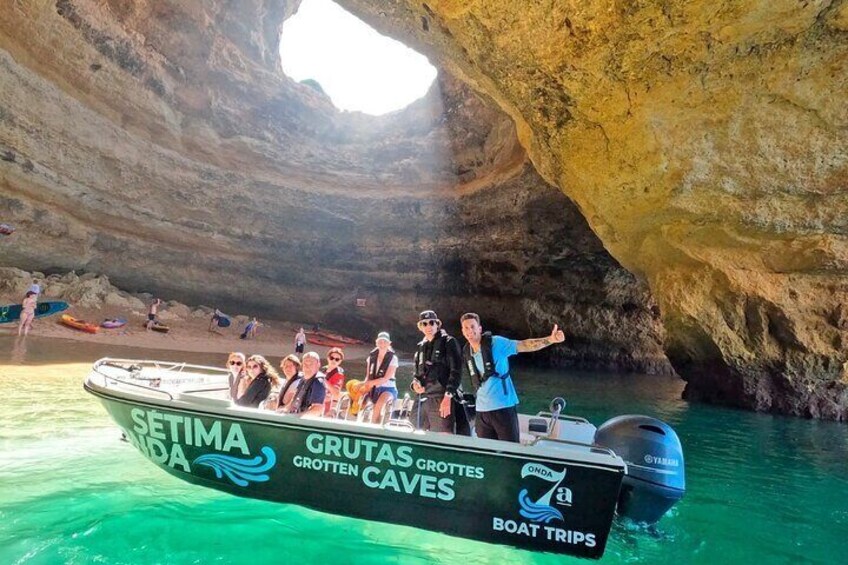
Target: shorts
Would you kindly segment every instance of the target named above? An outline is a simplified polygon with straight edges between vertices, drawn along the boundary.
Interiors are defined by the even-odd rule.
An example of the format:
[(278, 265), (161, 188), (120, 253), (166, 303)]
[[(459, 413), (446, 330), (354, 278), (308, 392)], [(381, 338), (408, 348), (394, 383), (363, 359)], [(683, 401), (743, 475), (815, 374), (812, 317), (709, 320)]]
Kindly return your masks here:
[(412, 424), (418, 429), (434, 432), (447, 433), (455, 433), (455, 428), (456, 412), (458, 405), (461, 410), (463, 408), (455, 402), (452, 402), (451, 413), (447, 418), (443, 418), (440, 414), (440, 406), (443, 396), (422, 397), (420, 402), (416, 400), (410, 419)]
[(303, 353), (304, 349), (304, 344), (300, 343), (302, 344), (297, 344), (295, 348), (295, 352), (301, 354), (299, 353)]
[(154, 321), (156, 317), (156, 315), (154, 314), (150, 314), (149, 312), (148, 316), (148, 320), (150, 321)]
[(368, 398), (372, 403), (376, 403), (380, 396), (385, 392), (391, 393), (393, 400), (398, 398), (398, 392), (396, 386), (380, 386), (372, 389), (368, 394)]

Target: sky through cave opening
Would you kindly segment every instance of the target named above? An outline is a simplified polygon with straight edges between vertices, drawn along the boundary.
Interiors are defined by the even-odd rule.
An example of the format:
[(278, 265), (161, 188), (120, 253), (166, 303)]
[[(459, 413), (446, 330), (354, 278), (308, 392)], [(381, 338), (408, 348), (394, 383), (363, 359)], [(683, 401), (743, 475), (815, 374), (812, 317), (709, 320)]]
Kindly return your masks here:
[(330, 0), (304, 0), (296, 13), (284, 23), (281, 37), (280, 50), (283, 72), (295, 81), (315, 81), (340, 110), (357, 111), (372, 115), (381, 115), (404, 108), (426, 94), (437, 75), (436, 69), (424, 56), (395, 40), (381, 34)]

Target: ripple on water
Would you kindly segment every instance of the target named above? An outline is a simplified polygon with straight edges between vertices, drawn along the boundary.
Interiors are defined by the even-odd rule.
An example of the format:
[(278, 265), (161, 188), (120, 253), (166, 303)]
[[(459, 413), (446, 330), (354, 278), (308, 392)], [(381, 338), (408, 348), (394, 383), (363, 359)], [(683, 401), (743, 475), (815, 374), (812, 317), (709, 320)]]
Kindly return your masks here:
[[(295, 554), (303, 563), (334, 561), (365, 563), (581, 563), (585, 561), (463, 540), (416, 529), (333, 516), (297, 507), (238, 498), (181, 482), (148, 463), (127, 443), (118, 441), (119, 434), (96, 399), (84, 393), (81, 384), (94, 359), (108, 355), (155, 358), (160, 353), (115, 351), (100, 345), (30, 341), (24, 365), (8, 362), (9, 342), (0, 337), (0, 395), (5, 401), (0, 416), (0, 563), (261, 563), (285, 561)], [(684, 403), (680, 398), (682, 383), (672, 378), (535, 371), (518, 368), (515, 373), (525, 412), (544, 409), (553, 395), (565, 395), (570, 413), (585, 416), (596, 424), (621, 413), (645, 413), (663, 418), (675, 428), (684, 443), (688, 489), (685, 498), (652, 530), (616, 521), (602, 563), (838, 563), (848, 527), (848, 434), (844, 425), (782, 418)], [(180, 353), (162, 352), (162, 359), (180, 360)], [(185, 357), (188, 362), (211, 362), (197, 355)], [(409, 381), (409, 367), (404, 367), (400, 387)]]

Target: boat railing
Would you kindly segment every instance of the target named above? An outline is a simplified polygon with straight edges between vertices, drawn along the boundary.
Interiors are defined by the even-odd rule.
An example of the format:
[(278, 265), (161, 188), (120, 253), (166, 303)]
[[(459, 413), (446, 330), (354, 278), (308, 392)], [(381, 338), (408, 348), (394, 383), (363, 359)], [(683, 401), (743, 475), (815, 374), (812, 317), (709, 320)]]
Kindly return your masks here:
[[(111, 382), (118, 383), (122, 385), (142, 389), (166, 396), (170, 400), (174, 400), (174, 396), (167, 390), (160, 388), (161, 376), (147, 378), (148, 384), (139, 383), (143, 368), (150, 368), (158, 372), (182, 374), (186, 371), (198, 373), (200, 377), (217, 376), (225, 376), (229, 373), (224, 369), (181, 362), (164, 362), (153, 360), (144, 360), (109, 358), (104, 358), (97, 361), (93, 366), (92, 370), (103, 378), (106, 386)], [(102, 370), (106, 367), (122, 370), (129, 374), (129, 378), (123, 378)], [(211, 387), (207, 389), (196, 389), (182, 392), (209, 392), (222, 390), (228, 387)]]
[(542, 436), (532, 441), (529, 445), (533, 446), (545, 442), (549, 442), (571, 446), (575, 446), (588, 449), (594, 453), (600, 453), (615, 457), (617, 456), (612, 449), (595, 444), (590, 444), (582, 442), (561, 439)]
[[(591, 424), (587, 419), (580, 417), (573, 416), (561, 414), (555, 418), (559, 421), (563, 421), (570, 422), (578, 424)], [(543, 412), (545, 411), (536, 413), (536, 417), (541, 417), (550, 419), (553, 418), (553, 414), (550, 412)]]

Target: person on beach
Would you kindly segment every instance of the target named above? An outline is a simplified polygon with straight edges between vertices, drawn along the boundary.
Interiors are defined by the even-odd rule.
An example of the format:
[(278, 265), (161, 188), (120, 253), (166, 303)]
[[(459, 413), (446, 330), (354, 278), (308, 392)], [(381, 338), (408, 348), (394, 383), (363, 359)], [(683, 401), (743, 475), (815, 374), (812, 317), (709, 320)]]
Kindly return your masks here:
[(301, 360), (294, 354), (290, 354), (281, 361), (280, 368), (285, 381), (277, 400), (277, 404), (275, 410), (278, 412), (284, 412), (291, 403), (298, 388), (299, 383), (303, 381), (303, 376), (301, 372)]
[(300, 327), (296, 334), (294, 342), (296, 354), (301, 354), (303, 353), (306, 341), (306, 336), (303, 327)]
[(161, 304), (161, 300), (157, 298), (152, 299), (152, 300), (148, 310), (148, 320), (146, 324), (146, 329), (149, 330), (157, 323), (156, 317), (157, 319), (158, 310)]
[(227, 362), (229, 394), (230, 399), (234, 400), (238, 398), (239, 385), (241, 381), (245, 376), (245, 366), (246, 358), (244, 354), (239, 352), (231, 352), (228, 357)]
[(35, 316), (35, 312), (37, 305), (37, 294), (31, 290), (26, 293), (21, 305), (20, 321), (18, 328), (18, 333), (19, 337), (23, 332), (23, 336), (27, 336), (31, 328)]
[(463, 407), (458, 401), (462, 370), (462, 354), (459, 343), (442, 328), (442, 324), (434, 310), (425, 310), (419, 314), (418, 329), (423, 333), (423, 338), (418, 344), (414, 359), (413, 379), (411, 388), (418, 396), (410, 421), (419, 429), (445, 433), (459, 433), (463, 435), (471, 435)]
[(225, 315), (216, 308), (211, 318), (210, 323), (208, 330), (210, 333), (216, 330), (214, 329), (219, 326), (219, 321)]
[(464, 370), (469, 376), (476, 393), (476, 435), (480, 438), (501, 440), (519, 443), (520, 435), (517, 407), (519, 402), (510, 373), (508, 358), (518, 353), (533, 352), (564, 341), (564, 332), (554, 325), (550, 336), (517, 341), (483, 332), (479, 316), (475, 313), (466, 313), (461, 316), (462, 333), (468, 342), (463, 349)]
[(262, 324), (258, 321), (256, 317), (253, 317), (247, 324), (244, 331), (239, 338), (244, 339), (251, 339), (255, 337), (259, 328)]
[(363, 394), (363, 401), (373, 403), (372, 418), (372, 423), (382, 423), (383, 412), (387, 403), (392, 403), (398, 396), (395, 379), (395, 375), (399, 362), (398, 358), (391, 346), (391, 340), (388, 332), (383, 331), (378, 334), (375, 343), (376, 347), (370, 352), (366, 362), (366, 380), (358, 388), (359, 394)]
[(338, 402), (344, 384), (345, 376), (344, 369), (340, 366), (344, 359), (344, 354), (342, 348), (334, 347), (327, 352), (327, 364), (321, 370), (325, 375), (325, 382), (327, 389), (327, 393), (325, 401), (325, 415), (329, 416), (334, 404)]
[(304, 354), (302, 359), (303, 381), (300, 382), (292, 400), (286, 411), (291, 414), (298, 414), (306, 416), (322, 416), (324, 411), (324, 402), (327, 394), (323, 373), (319, 372), (320, 364), (320, 357), (314, 350)]
[(38, 279), (33, 279), (33, 281), (28, 290), (28, 292), (32, 292), (36, 297), (36, 299), (37, 299), (41, 292), (41, 286)]
[(273, 390), (278, 389), (280, 384), (280, 379), (275, 370), (267, 360), (262, 355), (251, 355), (246, 362), (246, 374), (247, 378), (242, 380), (242, 384), (247, 380), (247, 385), (237, 399), (236, 404), (247, 407), (258, 408), (260, 404), (266, 401)]

